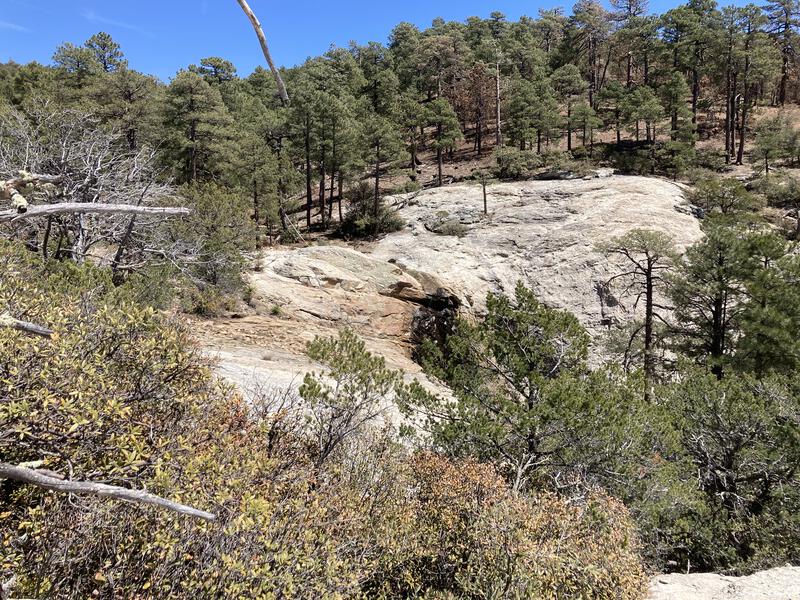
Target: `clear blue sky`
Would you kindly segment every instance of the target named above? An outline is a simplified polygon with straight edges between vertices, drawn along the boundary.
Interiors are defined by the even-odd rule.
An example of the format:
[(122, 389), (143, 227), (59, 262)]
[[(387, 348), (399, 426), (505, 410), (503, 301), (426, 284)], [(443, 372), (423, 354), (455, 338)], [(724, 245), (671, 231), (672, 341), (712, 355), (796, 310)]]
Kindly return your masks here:
[[(66, 40), (79, 45), (98, 30), (107, 31), (121, 44), (132, 68), (168, 79), (178, 70), (206, 56), (221, 56), (234, 62), (241, 74), (246, 75), (263, 62), (256, 38), (235, 0), (0, 0), (0, 62), (11, 60), (22, 63), (34, 61), (49, 63), (55, 47)], [(402, 21), (409, 21), (426, 28), (437, 15), (449, 20), (462, 20), (471, 15), (486, 17), (497, 9), (513, 20), (524, 14), (536, 16), (538, 9), (572, 4), (549, 0), (314, 0), (248, 0), (263, 24), (276, 62), (289, 66), (301, 63), (305, 58), (323, 53), (332, 45), (345, 46), (351, 39), (363, 44), (373, 40), (385, 42), (393, 26)], [(650, 10), (660, 12), (677, 4), (679, 0), (651, 0)]]

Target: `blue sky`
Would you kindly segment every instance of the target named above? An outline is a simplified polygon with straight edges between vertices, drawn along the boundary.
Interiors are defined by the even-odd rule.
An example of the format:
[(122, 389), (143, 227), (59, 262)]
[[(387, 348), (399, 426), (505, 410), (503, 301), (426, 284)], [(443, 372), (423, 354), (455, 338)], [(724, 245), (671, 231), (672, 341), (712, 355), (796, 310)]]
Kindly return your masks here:
[[(0, 0), (0, 62), (11, 60), (22, 63), (34, 60), (48, 64), (56, 46), (65, 41), (79, 44), (98, 31), (107, 31), (121, 44), (132, 68), (168, 79), (179, 69), (206, 56), (221, 56), (233, 61), (241, 74), (246, 74), (263, 61), (257, 41), (236, 0)], [(436, 17), (461, 20), (471, 15), (486, 17), (494, 10), (500, 10), (513, 20), (524, 14), (535, 16), (539, 8), (565, 6), (564, 2), (545, 0), (466, 0), (454, 1), (432, 0), (248, 0), (263, 24), (276, 62), (289, 66), (300, 63), (307, 57), (323, 53), (332, 45), (345, 46), (351, 39), (363, 44), (372, 40), (385, 41), (393, 26), (404, 20), (425, 27)], [(677, 4), (677, 0), (651, 1), (651, 10), (660, 12)]]

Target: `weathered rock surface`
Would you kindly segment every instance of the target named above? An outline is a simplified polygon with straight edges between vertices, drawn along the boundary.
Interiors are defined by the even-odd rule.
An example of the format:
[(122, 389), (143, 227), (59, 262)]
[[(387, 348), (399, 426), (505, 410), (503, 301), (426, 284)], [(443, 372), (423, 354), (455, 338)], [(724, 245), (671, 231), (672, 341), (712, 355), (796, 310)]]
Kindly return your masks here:
[[(681, 188), (669, 182), (648, 178), (605, 175), (600, 179), (512, 183), (489, 186), (488, 215), (483, 214), (482, 188), (475, 185), (451, 186), (393, 199), (409, 226), (360, 251), (340, 244), (265, 251), (260, 271), (250, 275), (257, 315), (199, 325), (205, 343), (221, 360), (221, 372), (239, 383), (255, 377), (281, 385), (296, 383), (314, 366), (304, 355), (305, 344), (316, 335), (333, 335), (342, 327), (351, 327), (362, 336), (370, 350), (384, 356), (391, 367), (403, 370), (410, 377), (422, 377), (418, 366), (411, 359), (414, 330), (438, 311), (460, 305), (464, 310), (481, 312), (488, 292), (512, 292), (518, 279), (533, 287), (547, 304), (571, 310), (596, 335), (611, 321), (630, 319), (629, 306), (606, 293), (602, 285), (615, 271), (597, 246), (636, 227), (654, 228), (671, 234), (680, 248), (700, 238), (699, 222), (689, 212), (675, 210), (686, 205)], [(456, 222), (460, 225), (459, 236), (437, 233), (443, 223)]]
[[(534, 288), (544, 303), (573, 311), (591, 332), (597, 334), (610, 322), (631, 318), (627, 302), (607, 302), (603, 284), (617, 272), (598, 248), (602, 244), (635, 228), (650, 228), (671, 234), (679, 250), (701, 238), (699, 222), (691, 213), (679, 186), (663, 180), (643, 177), (607, 176), (601, 179), (507, 183), (488, 187), (488, 215), (482, 215), (483, 201), (481, 186), (453, 186), (424, 192), (408, 200), (400, 212), (409, 224), (407, 228), (380, 241), (372, 252), (374, 258), (394, 261), (398, 266), (434, 274), (459, 296), (465, 308), (481, 311), (487, 292), (511, 292), (519, 279)], [(441, 223), (457, 220), (463, 226), (459, 236), (438, 234)]]
[(422, 315), (454, 305), (458, 299), (436, 276), (405, 269), (346, 247), (336, 246), (316, 246), (298, 249), (279, 249), (264, 254), (262, 270), (249, 275), (257, 315), (198, 324), (207, 349), (219, 359), (221, 374), (246, 388), (253, 379), (267, 380), (273, 386), (299, 385), (304, 374), (316, 367), (304, 354), (305, 344), (318, 335), (333, 336), (343, 327), (352, 328), (363, 338), (369, 350), (384, 357), (390, 367), (404, 371), (409, 379), (416, 378), (435, 389), (422, 375), (420, 367), (411, 360), (415, 322)]
[(651, 582), (649, 600), (800, 600), (800, 567), (790, 567), (786, 566), (761, 572), (745, 577), (731, 577), (714, 574), (675, 574), (656, 576)]

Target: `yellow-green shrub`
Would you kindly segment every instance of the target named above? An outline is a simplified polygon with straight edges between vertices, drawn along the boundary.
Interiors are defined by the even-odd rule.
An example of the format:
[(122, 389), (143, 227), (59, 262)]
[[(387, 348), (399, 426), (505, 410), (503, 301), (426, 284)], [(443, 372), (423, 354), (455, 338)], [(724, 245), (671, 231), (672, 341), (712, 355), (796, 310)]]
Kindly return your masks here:
[(70, 497), (7, 481), (0, 483), (0, 579), (17, 578), (14, 595), (42, 598), (243, 598), (456, 597), (499, 598), (591, 596), (597, 598), (634, 598), (640, 590), (641, 572), (625, 511), (601, 495), (575, 507), (548, 495), (533, 501), (513, 495), (492, 468), (470, 461), (454, 463), (432, 454), (410, 454), (388, 430), (366, 429), (321, 466), (304, 428), (303, 410), (287, 395), (248, 403), (215, 381), (185, 329), (148, 309), (135, 307), (95, 269), (44, 265), (16, 246), (0, 246), (0, 310), (55, 329), (58, 335), (49, 341), (0, 328), (0, 460), (13, 463), (31, 462), (70, 477), (141, 488), (218, 514), (218, 521), (208, 524), (154, 508), (84, 497)]

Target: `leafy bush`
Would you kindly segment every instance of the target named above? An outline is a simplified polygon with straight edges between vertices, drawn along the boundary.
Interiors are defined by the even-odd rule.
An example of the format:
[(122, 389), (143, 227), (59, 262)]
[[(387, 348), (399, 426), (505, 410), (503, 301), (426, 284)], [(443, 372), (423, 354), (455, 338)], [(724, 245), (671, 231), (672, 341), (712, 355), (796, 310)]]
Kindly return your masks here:
[[(73, 265), (45, 266), (19, 247), (3, 246), (0, 276), (1, 309), (56, 329), (55, 339), (34, 338), (6, 328), (0, 330), (0, 461), (32, 464), (70, 477), (107, 482), (149, 491), (216, 513), (215, 523), (195, 521), (150, 507), (42, 492), (39, 488), (8, 482), (0, 486), (0, 540), (3, 545), (2, 582), (16, 577), (14, 595), (42, 598), (131, 597), (195, 598), (200, 597), (439, 597), (507, 588), (517, 597), (557, 597), (563, 589), (590, 590), (598, 598), (637, 597), (642, 575), (625, 514), (602, 498), (577, 507), (549, 497), (531, 503), (512, 494), (491, 468), (471, 461), (453, 463), (439, 456), (411, 454), (389, 431), (366, 424), (350, 433), (324, 463), (319, 462), (318, 429), (306, 427), (307, 408), (289, 392), (263, 392), (246, 403), (216, 381), (184, 330), (150, 310), (133, 307), (101, 271)], [(351, 333), (335, 341), (317, 340), (311, 354), (328, 365), (315, 386), (307, 379), (306, 395), (315, 400), (321, 422), (338, 415), (324, 382), (341, 370), (347, 394), (360, 399), (370, 385), (376, 401), (389, 390), (375, 379), (381, 368)]]
[(602, 494), (592, 492), (583, 503), (571, 504), (545, 492), (530, 499), (510, 493), (504, 482), (491, 467), (472, 460), (451, 461), (439, 455), (423, 452), (412, 457), (405, 474), (406, 503), (400, 516), (410, 523), (400, 553), (394, 544), (383, 549), (381, 565), (365, 588), (369, 597), (400, 598), (418, 597), (433, 598), (549, 598), (578, 597), (635, 599), (643, 597), (646, 577), (637, 555), (637, 539), (624, 507)]
[(437, 233), (448, 236), (463, 237), (467, 232), (467, 227), (458, 220), (456, 219), (446, 220), (438, 229)]
[(367, 238), (400, 230), (406, 225), (396, 211), (386, 206), (380, 201), (377, 216), (374, 211), (374, 198), (370, 196), (365, 197), (359, 196), (352, 201), (339, 227), (339, 233), (346, 238)]
[(521, 150), (510, 147), (500, 147), (495, 150), (494, 155), (496, 165), (494, 171), (495, 176), (500, 179), (511, 180), (521, 180), (526, 179), (532, 176), (535, 170), (543, 166), (544, 164), (542, 157), (533, 151)]

